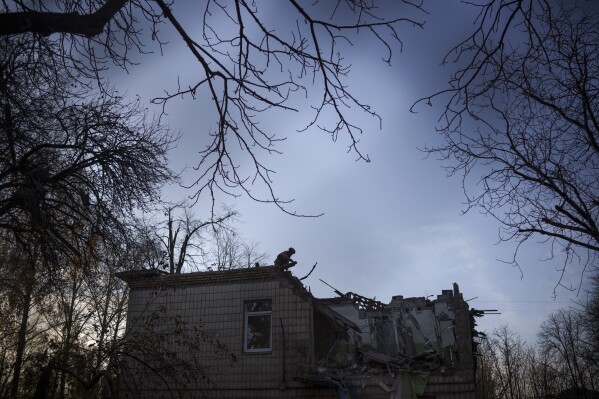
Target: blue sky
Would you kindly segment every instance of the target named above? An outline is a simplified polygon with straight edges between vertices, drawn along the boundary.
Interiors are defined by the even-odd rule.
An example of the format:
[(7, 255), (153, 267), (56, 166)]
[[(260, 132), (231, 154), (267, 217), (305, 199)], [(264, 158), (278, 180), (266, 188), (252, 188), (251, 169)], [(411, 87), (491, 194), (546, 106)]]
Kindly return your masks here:
[[(319, 266), (305, 282), (317, 297), (335, 296), (331, 289), (318, 280), (323, 280), (343, 292), (350, 291), (387, 302), (393, 295), (420, 296), (435, 294), (457, 282), (472, 306), (481, 309), (497, 309), (503, 314), (488, 316), (479, 321), (480, 329), (490, 332), (495, 326), (507, 324), (530, 343), (535, 343), (538, 326), (550, 312), (586, 298), (584, 293), (559, 288), (554, 300), (554, 288), (560, 276), (561, 259), (541, 261), (549, 256), (551, 247), (534, 240), (521, 248), (518, 257), (523, 272), (501, 260), (510, 260), (516, 243), (498, 243), (498, 222), (474, 209), (466, 214), (460, 177), (447, 177), (440, 161), (427, 157), (419, 148), (438, 142), (435, 126), (443, 104), (421, 105), (416, 114), (408, 112), (414, 100), (445, 87), (453, 67), (439, 65), (444, 53), (472, 28), (473, 16), (470, 9), (457, 1), (429, 3), (425, 29), (405, 28), (400, 31), (405, 45), (401, 54), (396, 49), (391, 67), (380, 61), (383, 51), (360, 40), (345, 54), (352, 68), (348, 82), (353, 93), (376, 110), (383, 119), (382, 130), (373, 118), (360, 118), (364, 132), (360, 149), (372, 158), (372, 163), (356, 162), (342, 138), (336, 144), (315, 128), (298, 134), (310, 116), (308, 107), (297, 113), (274, 113), (264, 117), (263, 124), (287, 139), (279, 148), (284, 154), (268, 158), (268, 165), (277, 172), (273, 186), (281, 197), (293, 199), (292, 209), (303, 213), (324, 215), (318, 218), (295, 218), (279, 211), (275, 206), (256, 203), (247, 198), (218, 197), (220, 201), (235, 208), (243, 217), (238, 227), (246, 239), (257, 241), (273, 260), (277, 253), (292, 245), (296, 248), (298, 265), (292, 269), (297, 276), (304, 276), (316, 261)], [(140, 95), (144, 102), (176, 86), (178, 74), (182, 82), (196, 76), (197, 67), (180, 41), (166, 31), (170, 41), (163, 56), (156, 54), (140, 57), (141, 65), (131, 68), (129, 74), (113, 72), (112, 80), (120, 91)], [(171, 165), (177, 170), (194, 166), (208, 131), (216, 126), (206, 98), (175, 100), (168, 106), (166, 120), (172, 129), (181, 131), (182, 139), (171, 155)], [(191, 31), (199, 17), (188, 11), (175, 8), (175, 13)], [(563, 281), (577, 287), (582, 271), (572, 263)], [(193, 193), (177, 187), (169, 187), (164, 194), (165, 199), (179, 200)], [(207, 201), (200, 200), (193, 211), (199, 218), (207, 217)], [(194, 175), (191, 169), (182, 174), (189, 181)]]

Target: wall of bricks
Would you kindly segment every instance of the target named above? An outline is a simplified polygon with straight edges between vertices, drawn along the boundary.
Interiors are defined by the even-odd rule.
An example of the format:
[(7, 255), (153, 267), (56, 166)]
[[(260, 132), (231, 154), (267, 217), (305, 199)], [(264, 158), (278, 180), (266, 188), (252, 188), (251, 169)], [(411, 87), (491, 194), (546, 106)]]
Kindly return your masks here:
[[(166, 382), (177, 389), (183, 398), (314, 398), (319, 399), (338, 398), (334, 388), (308, 386), (295, 381), (293, 377), (304, 376), (313, 369), (314, 337), (312, 333), (314, 328), (313, 298), (291, 274), (269, 267), (241, 271), (182, 274), (129, 280), (130, 292), (128, 328), (131, 333), (136, 327), (137, 321), (156, 311), (165, 317), (178, 316), (186, 328), (201, 327), (206, 333), (214, 335), (238, 360), (234, 363), (215, 354), (214, 345), (204, 344), (197, 353), (189, 353), (185, 347), (174, 345), (181, 359), (197, 359), (202, 368), (202, 374), (211, 379), (209, 384), (200, 378), (185, 384), (171, 380), (165, 375)], [(266, 299), (272, 303), (272, 351), (265, 353), (243, 353), (244, 322), (244, 301)], [(431, 375), (423, 397), (427, 399), (474, 399), (474, 385), (472, 372), (453, 375)], [(163, 382), (146, 369), (139, 369), (140, 374), (135, 382), (133, 393), (121, 389), (123, 397), (157, 398), (171, 397)], [(373, 376), (360, 375), (347, 377), (364, 399), (387, 399), (390, 395), (379, 386), (380, 381), (392, 387), (394, 377), (387, 373)], [(461, 317), (460, 311), (467, 311), (467, 303), (465, 309), (456, 308), (456, 319)], [(456, 333), (469, 335), (469, 331), (457, 329)]]
[[(307, 365), (312, 363), (313, 344), (311, 340), (312, 322), (312, 305), (310, 295), (298, 295), (297, 288), (285, 278), (212, 283), (208, 280), (190, 284), (183, 277), (178, 284), (166, 279), (162, 285), (148, 283), (146, 287), (131, 287), (128, 316), (128, 328), (134, 328), (136, 320), (160, 309), (165, 309), (164, 316), (179, 315), (187, 328), (199, 325), (207, 334), (212, 334), (234, 354), (237, 360), (234, 364), (215, 355), (213, 346), (204, 345), (202, 353), (194, 354), (199, 360), (205, 374), (211, 380), (214, 397), (281, 397), (281, 388), (286, 388), (285, 397), (300, 397), (305, 394), (294, 388), (293, 378), (298, 372), (298, 365)], [(267, 353), (243, 353), (244, 322), (244, 300), (268, 299), (272, 301), (272, 351)], [(206, 392), (206, 384), (200, 379), (197, 384), (193, 383), (188, 386), (187, 393), (191, 398), (200, 390)], [(161, 393), (152, 387), (148, 397), (160, 397)], [(183, 358), (189, 358), (183, 347), (178, 355)], [(313, 391), (304, 397), (316, 397)], [(137, 394), (144, 385), (138, 383)], [(250, 396), (250, 390), (255, 390), (256, 396)], [(154, 378), (146, 373), (148, 378)]]
[(469, 305), (465, 302), (461, 295), (456, 296), (455, 307), (455, 332), (458, 349), (459, 372), (465, 377), (469, 376), (474, 374), (474, 359), (472, 353), (472, 338), (469, 309)]

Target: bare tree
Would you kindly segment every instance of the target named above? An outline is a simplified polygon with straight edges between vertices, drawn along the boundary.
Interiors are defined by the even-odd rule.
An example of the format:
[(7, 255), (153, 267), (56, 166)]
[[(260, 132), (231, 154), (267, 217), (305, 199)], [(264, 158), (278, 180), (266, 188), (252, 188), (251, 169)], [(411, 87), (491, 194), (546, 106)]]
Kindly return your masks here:
[(259, 250), (259, 243), (246, 241), (239, 233), (235, 225), (239, 220), (237, 212), (227, 207), (203, 221), (195, 217), (186, 203), (175, 205), (164, 205), (163, 210), (165, 219), (157, 222), (151, 221), (141, 221), (139, 229), (140, 241), (146, 243), (140, 250), (140, 257), (150, 257), (143, 262), (143, 267), (160, 268), (172, 274), (178, 274), (194, 271), (204, 271), (208, 269), (224, 270), (250, 267), (265, 260), (267, 255)]
[[(27, 35), (0, 38), (0, 147), (5, 156), (0, 159), (0, 229), (2, 240), (12, 243), (13, 269), (3, 268), (2, 288), (10, 293), (20, 317), (16, 334), (10, 396), (15, 398), (21, 390), (22, 373), (32, 329), (42, 310), (42, 299), (49, 293), (64, 293), (55, 303), (62, 303), (63, 321), (57, 330), (62, 338), (59, 365), (69, 362), (78, 332), (76, 321), (87, 262), (83, 262), (91, 243), (119, 232), (134, 209), (157, 197), (158, 188), (173, 177), (166, 164), (166, 154), (174, 139), (163, 126), (148, 119), (138, 104), (127, 104), (117, 96), (92, 96), (46, 56), (48, 49), (36, 47), (36, 42)], [(59, 393), (64, 396), (65, 378), (62, 373)], [(65, 275), (70, 277), (66, 286), (61, 285)]]
[(209, 265), (217, 270), (226, 270), (253, 267), (263, 261), (268, 257), (266, 253), (262, 252), (259, 248), (259, 244), (255, 242), (246, 242), (236, 229), (230, 225), (225, 225), (220, 228), (213, 230), (210, 244), (210, 251), (207, 257)]
[(483, 340), (479, 348), (480, 357), (477, 368), (477, 397), (491, 398), (552, 397), (572, 388), (577, 389), (576, 393), (571, 393), (579, 397), (592, 397), (592, 393), (599, 385), (597, 365), (588, 357), (590, 340), (585, 319), (593, 317), (584, 310), (569, 309), (560, 310), (548, 316), (539, 329), (537, 346), (529, 346), (513, 331), (506, 326), (495, 329), (488, 340)]
[(593, 371), (592, 366), (585, 358), (585, 348), (587, 341), (585, 335), (584, 325), (581, 318), (582, 314), (572, 309), (562, 309), (552, 314), (542, 323), (539, 334), (539, 342), (542, 347), (549, 351), (553, 351), (557, 356), (560, 366), (561, 376), (566, 383), (566, 388), (576, 387), (580, 387), (585, 394), (593, 384), (596, 375)]
[[(216, 130), (199, 133), (211, 136), (206, 148), (200, 149), (197, 178), (193, 183), (197, 198), (205, 191), (213, 197), (218, 192), (236, 195), (243, 193), (258, 201), (271, 202), (287, 212), (288, 201), (279, 198), (271, 188), (273, 172), (265, 162), (265, 156), (278, 153), (277, 144), (285, 138), (285, 132), (274, 133), (263, 129), (260, 124), (262, 112), (298, 112), (297, 99), (319, 99), (311, 104), (312, 120), (298, 129), (319, 128), (336, 140), (342, 136), (358, 159), (369, 161), (368, 155), (361, 152), (357, 145), (362, 133), (354, 118), (358, 112), (379, 119), (378, 115), (350, 91), (345, 81), (352, 67), (342, 56), (358, 34), (366, 35), (381, 46), (384, 62), (390, 63), (393, 53), (402, 44), (397, 31), (402, 24), (423, 27), (421, 3), (404, 0), (390, 11), (378, 7), (374, 0), (359, 0), (324, 2), (303, 2), (296, 0), (277, 2), (278, 14), (287, 16), (285, 24), (277, 24), (277, 18), (268, 18), (266, 12), (273, 4), (243, 0), (205, 1), (197, 11), (201, 29), (185, 25), (175, 16), (188, 12), (182, 1), (104, 0), (57, 2), (51, 10), (43, 1), (14, 1), (4, 2), (5, 13), (0, 14), (0, 35), (21, 35), (25, 32), (36, 33), (41, 46), (51, 42), (60, 43), (53, 58), (68, 66), (72, 75), (96, 78), (113, 63), (125, 68), (131, 64), (131, 52), (144, 52), (153, 40), (163, 46), (161, 29), (167, 29), (183, 41), (197, 62), (198, 81), (181, 84), (178, 80), (175, 88), (153, 101), (164, 107), (171, 98), (185, 96), (210, 98)], [(248, 169), (242, 168), (235, 153), (241, 150), (252, 166)]]
[[(6, 241), (7, 236), (2, 236), (2, 258), (3, 274), (8, 274), (2, 281), (0, 288), (3, 297), (7, 298), (9, 307), (3, 307), (7, 314), (2, 318), (10, 318), (12, 322), (8, 326), (7, 336), (3, 337), (5, 342), (12, 342), (14, 345), (12, 353), (4, 353), (13, 360), (10, 369), (5, 370), (7, 384), (8, 397), (17, 398), (27, 348), (26, 344), (32, 329), (30, 322), (34, 303), (41, 296), (40, 284), (36, 284), (42, 279), (37, 275), (42, 261), (39, 255), (39, 246), (31, 242), (28, 250), (24, 251), (21, 245)], [(6, 268), (12, 268), (12, 273), (7, 272)]]
[(506, 398), (545, 397), (556, 395), (566, 388), (561, 383), (557, 370), (562, 361), (544, 348), (534, 347), (525, 343), (518, 334), (507, 326), (502, 326), (495, 329), (488, 339), (481, 342), (479, 352), (480, 356), (477, 367), (477, 397), (486, 398)]
[(524, 354), (526, 350), (526, 345), (519, 336), (506, 325), (504, 325), (494, 330), (491, 340), (491, 344), (494, 348), (492, 360), (498, 380), (499, 385), (498, 397), (514, 399), (524, 397), (526, 379), (524, 365)]
[(528, 380), (528, 391), (530, 396), (537, 397), (548, 397), (563, 391), (566, 387), (560, 377), (560, 373), (558, 369), (562, 360), (555, 356), (555, 353), (547, 348), (540, 346), (529, 348), (526, 355), (526, 360)]
[(589, 300), (585, 305), (583, 309), (583, 315), (582, 320), (586, 334), (587, 349), (585, 356), (597, 371), (597, 375), (599, 375), (599, 275), (596, 274), (592, 279), (593, 284)]
[(419, 101), (429, 103), (443, 97), (446, 101), (439, 128), (445, 143), (427, 150), (446, 161), (449, 174), (461, 174), (469, 207), (479, 207), (503, 224), (501, 239), (523, 242), (534, 236), (545, 237), (566, 252), (568, 263), (576, 253), (587, 261), (593, 261), (599, 248), (599, 106), (597, 92), (599, 77), (596, 72), (599, 61), (599, 15), (593, 6), (579, 2), (532, 0), (493, 0), (477, 5), (479, 12), (475, 31), (450, 51), (444, 61), (454, 60), (458, 69), (452, 76), (449, 88)]
[(206, 238), (201, 235), (205, 230), (212, 229), (212, 231), (220, 230), (225, 223), (235, 218), (236, 212), (226, 209), (219, 214), (214, 216), (206, 221), (202, 221), (194, 217), (188, 206), (183, 205), (165, 206), (166, 225), (161, 227), (160, 225), (156, 226), (153, 233), (162, 244), (166, 258), (163, 266), (172, 274), (179, 274), (183, 272), (185, 266), (187, 271), (203, 269), (202, 261), (206, 255)]
[[(117, 277), (117, 272), (130, 269), (132, 258), (139, 255), (141, 245), (131, 245), (134, 234), (119, 235), (117, 230), (110, 239), (91, 240), (82, 257), (62, 256), (61, 270), (53, 272), (50, 282), (43, 277), (50, 275), (42, 264), (43, 258), (37, 258), (37, 265), (27, 258), (34, 254), (17, 247), (11, 242), (2, 242), (0, 272), (4, 275), (12, 269), (14, 278), (2, 278), (0, 285), (0, 319), (5, 323), (0, 328), (0, 397), (40, 397), (116, 397), (118, 388), (136, 391), (132, 383), (151, 378), (162, 382), (171, 379), (189, 382), (203, 377), (202, 368), (206, 366), (198, 358), (209, 353), (235, 361), (235, 356), (212, 334), (196, 323), (192, 325), (179, 316), (166, 314), (163, 304), (166, 297), (173, 293), (166, 290), (158, 290), (143, 310), (136, 308), (139, 329), (125, 330), (128, 294), (125, 283)], [(124, 374), (128, 377), (126, 385), (119, 385)], [(29, 277), (34, 266), (35, 278)]]
[(44, 49), (38, 50), (28, 36), (16, 38), (0, 38), (0, 147), (5, 156), (0, 159), (0, 228), (10, 231), (25, 244), (32, 236), (46, 243), (43, 248), (63, 248), (77, 254), (77, 245), (73, 240), (79, 235), (86, 237), (92, 228), (101, 233), (103, 226), (111, 227), (118, 219), (157, 196), (160, 185), (174, 178), (166, 164), (166, 154), (174, 140), (165, 127), (148, 119), (144, 110), (135, 103), (127, 104), (118, 96), (92, 96), (74, 82), (55, 65), (46, 62)]
[(476, 374), (476, 398), (487, 399), (497, 398), (496, 394), (499, 390), (499, 382), (494, 365), (495, 365), (495, 356), (494, 349), (489, 340), (485, 339), (479, 343), (478, 350), (479, 358), (477, 359)]

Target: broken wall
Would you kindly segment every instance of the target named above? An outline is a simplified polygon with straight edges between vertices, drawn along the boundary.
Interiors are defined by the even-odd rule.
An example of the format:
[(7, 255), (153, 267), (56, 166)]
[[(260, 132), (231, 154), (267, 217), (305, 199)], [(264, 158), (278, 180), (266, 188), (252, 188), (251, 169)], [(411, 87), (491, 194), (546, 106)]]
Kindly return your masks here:
[(433, 300), (423, 297), (405, 298), (401, 296), (394, 296), (388, 305), (349, 292), (342, 297), (326, 300), (329, 307), (351, 319), (362, 327), (362, 343), (379, 353), (403, 359), (402, 364), (426, 369), (447, 368), (455, 370), (464, 369), (465, 376), (473, 373), (471, 325), (469, 318), (469, 308), (456, 283), (453, 290), (445, 290)]

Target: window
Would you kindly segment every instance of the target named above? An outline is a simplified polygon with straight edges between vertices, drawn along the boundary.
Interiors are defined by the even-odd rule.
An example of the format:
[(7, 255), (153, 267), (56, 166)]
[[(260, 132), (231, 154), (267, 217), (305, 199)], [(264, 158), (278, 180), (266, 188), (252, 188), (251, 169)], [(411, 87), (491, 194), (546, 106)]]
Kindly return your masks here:
[(252, 301), (248, 301), (244, 303), (244, 352), (268, 352), (272, 350), (272, 309), (270, 300), (256, 300)]

